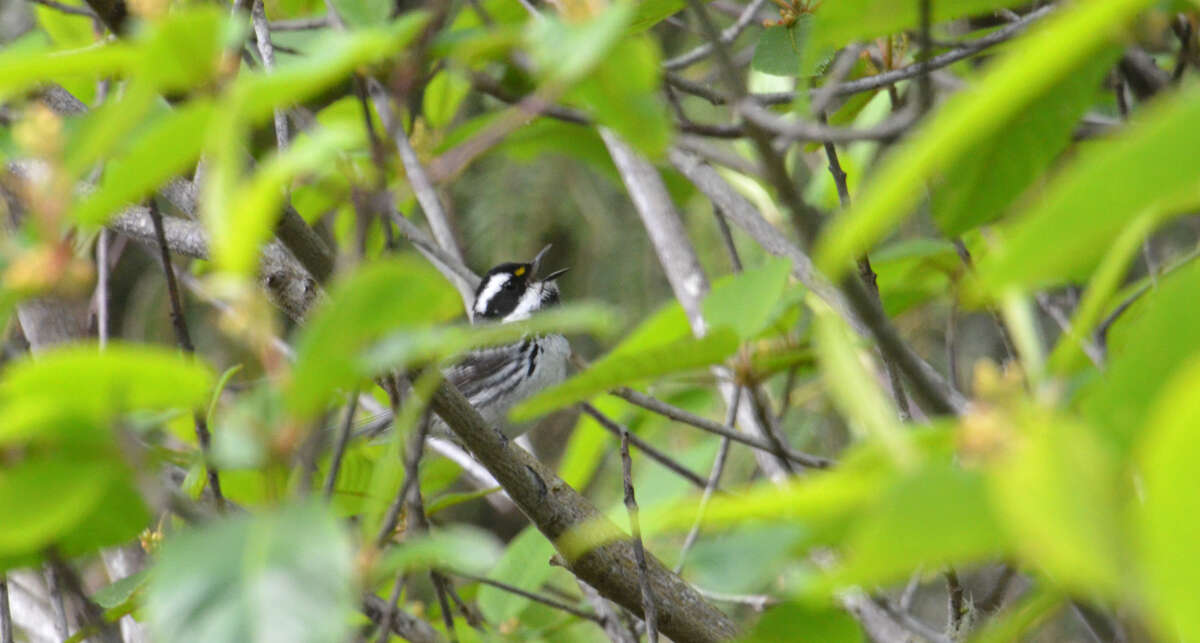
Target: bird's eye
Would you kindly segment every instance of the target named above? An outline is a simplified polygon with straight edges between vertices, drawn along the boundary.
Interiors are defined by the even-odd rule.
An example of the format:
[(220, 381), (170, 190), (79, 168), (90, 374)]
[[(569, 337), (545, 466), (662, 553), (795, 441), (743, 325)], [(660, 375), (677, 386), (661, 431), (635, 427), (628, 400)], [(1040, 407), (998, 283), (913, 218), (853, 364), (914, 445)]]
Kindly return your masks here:
[(504, 283), (503, 288), (504, 290), (509, 291), (515, 290), (517, 286), (516, 281), (510, 279)]

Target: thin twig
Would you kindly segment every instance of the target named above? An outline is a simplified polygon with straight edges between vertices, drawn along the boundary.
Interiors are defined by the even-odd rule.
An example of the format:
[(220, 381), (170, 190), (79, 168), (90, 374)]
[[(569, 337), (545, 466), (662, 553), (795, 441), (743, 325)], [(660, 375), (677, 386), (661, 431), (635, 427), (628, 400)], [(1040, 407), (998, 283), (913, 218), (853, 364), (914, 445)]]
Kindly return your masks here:
[[(177, 342), (184, 352), (191, 354), (195, 352), (186, 323), (182, 307), (182, 302), (173, 266), (170, 260), (169, 248), (164, 230), (163, 219), (153, 196), (148, 203), (150, 216), (160, 251), (160, 256), (167, 286), (171, 320), (175, 331)], [(219, 475), (217, 470), (211, 462), (211, 439), (206, 420), (198, 410), (193, 415), (195, 430), (205, 464), (209, 486), (213, 494), (218, 511), (223, 513), (225, 509), (225, 499), (221, 490)]]
[[(687, 555), (698, 537), (707, 507), (713, 493), (718, 486), (725, 466), (731, 440), (727, 436), (722, 439), (699, 504), (696, 517), (681, 547), (679, 557), (674, 570), (676, 574), (680, 573), (685, 563)], [(725, 425), (732, 430), (736, 419), (744, 387), (737, 386), (734, 391), (733, 400), (728, 409)]]
[(944, 574), (947, 586), (948, 600), (948, 610), (949, 632), (960, 632), (965, 614), (965, 591), (954, 568), (949, 568)]
[(387, 643), (391, 636), (391, 632), (387, 624), (390, 623), (397, 609), (400, 596), (405, 584), (405, 572), (402, 570), (397, 574), (385, 608), (383, 611), (376, 643)]
[[(644, 453), (670, 470), (674, 472), (701, 489), (706, 488), (706, 481), (697, 474), (674, 460), (637, 436), (630, 436), (630, 440)], [(629, 432), (625, 426), (612, 420), (596, 409), (590, 404), (584, 402), (581, 406), (583, 411), (593, 418), (604, 428), (619, 437)]]
[(413, 486), (418, 484), (417, 470), (430, 424), (430, 415), (427, 410), (422, 416), (406, 449), (405, 472), (405, 479), (393, 502), (389, 507), (375, 539), (376, 547), (380, 549), (390, 540), (397, 525), (400, 514), (406, 503)]
[(269, 23), (269, 30), (273, 32), (280, 32), (310, 30), (325, 28), (331, 26), (330, 20), (325, 16), (319, 16), (315, 17), (299, 18), (274, 21)]
[(354, 417), (357, 407), (359, 395), (357, 388), (350, 397), (345, 416), (338, 435), (330, 463), (330, 467), (323, 485), (323, 496), (327, 501), (331, 498), (350, 436)]
[[(273, 71), (275, 66), (275, 59), (274, 48), (270, 38), (270, 27), (266, 17), (263, 0), (254, 0), (251, 12), (251, 19), (257, 46), (265, 70), (268, 74)], [(276, 108), (273, 112), (274, 125), (278, 150), (282, 152), (288, 146), (290, 139), (286, 115), (282, 108)]]
[(94, 628), (98, 633), (99, 639), (105, 643), (122, 643), (121, 636), (115, 624), (107, 621), (101, 608), (86, 595), (79, 577), (72, 568), (52, 550), (47, 557), (48, 567), (53, 570), (53, 576), (59, 584), (61, 590), (72, 595), (82, 608), (82, 612), (89, 628)]
[(75, 15), (94, 19), (98, 19), (97, 14), (89, 8), (72, 6), (61, 3), (54, 0), (28, 0), (33, 3), (41, 5), (69, 15)]
[[(904, 390), (897, 367), (891, 359), (884, 355), (883, 366), (898, 414), (902, 422), (910, 422), (912, 418), (907, 396)], [(828, 163), (828, 168), (836, 186), (840, 204), (843, 210), (850, 208), (850, 198), (847, 181), (847, 176), (841, 165), (834, 143), (827, 141), (823, 145)], [(873, 301), (872, 303), (882, 311), (882, 303), (877, 282), (877, 276), (872, 267), (868, 255), (864, 254), (857, 261), (859, 276)], [(822, 112), (819, 117), (822, 122), (826, 122), (826, 115)]]
[[(724, 425), (666, 403), (653, 397), (626, 387), (609, 390), (610, 394), (620, 397), (635, 405), (668, 418), (729, 439), (762, 451), (775, 453), (776, 449), (768, 441), (733, 430)], [(788, 460), (809, 468), (828, 468), (834, 463), (829, 459), (786, 448), (784, 454)]]
[(0, 571), (0, 643), (14, 643), (13, 624), (10, 606), (7, 575)]
[(503, 591), (518, 595), (533, 601), (571, 614), (578, 617), (601, 624), (601, 618), (594, 613), (572, 606), (542, 595), (527, 591), (504, 582), (484, 577), (456, 571), (455, 575), (470, 581), (492, 586)]
[(108, 257), (109, 233), (107, 228), (102, 228), (98, 235), (96, 245), (97, 283), (95, 292), (97, 316), (97, 330), (99, 346), (102, 350), (107, 344), (109, 334), (109, 305), (110, 269)]
[[(725, 44), (732, 43), (754, 20), (757, 14), (764, 4), (766, 0), (751, 0), (733, 24), (721, 32), (720, 41)], [(710, 43), (704, 43), (685, 53), (664, 61), (663, 68), (672, 71), (684, 68), (710, 55), (714, 46)]]
[(710, 600), (749, 606), (757, 612), (762, 612), (767, 607), (780, 603), (780, 599), (764, 594), (733, 594), (714, 591), (705, 589), (700, 587), (696, 587), (697, 592), (706, 598)]
[(638, 570), (641, 589), (644, 620), (646, 627), (647, 639), (649, 643), (658, 643), (657, 610), (651, 589), (640, 525), (639, 514), (632, 479), (632, 463), (629, 449), (630, 435), (627, 428), (621, 427), (621, 444), (620, 448), (623, 474), (624, 500), (631, 527), (633, 548)]
[(53, 565), (48, 563), (45, 568), (45, 578), (49, 597), (55, 618), (54, 625), (59, 636), (63, 641), (70, 637), (70, 633), (64, 599), (62, 584), (58, 578), (58, 574)]

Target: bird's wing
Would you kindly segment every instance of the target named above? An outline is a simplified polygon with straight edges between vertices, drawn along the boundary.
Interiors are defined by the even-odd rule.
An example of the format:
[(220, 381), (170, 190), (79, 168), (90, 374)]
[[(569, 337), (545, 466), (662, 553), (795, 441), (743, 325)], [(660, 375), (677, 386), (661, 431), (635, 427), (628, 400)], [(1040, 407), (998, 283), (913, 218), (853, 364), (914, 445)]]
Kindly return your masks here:
[(528, 347), (526, 342), (519, 346), (515, 345), (477, 350), (466, 354), (460, 361), (445, 371), (445, 377), (457, 387), (468, 399), (473, 401), (484, 391), (494, 389), (508, 378), (515, 376), (524, 363), (524, 357)]

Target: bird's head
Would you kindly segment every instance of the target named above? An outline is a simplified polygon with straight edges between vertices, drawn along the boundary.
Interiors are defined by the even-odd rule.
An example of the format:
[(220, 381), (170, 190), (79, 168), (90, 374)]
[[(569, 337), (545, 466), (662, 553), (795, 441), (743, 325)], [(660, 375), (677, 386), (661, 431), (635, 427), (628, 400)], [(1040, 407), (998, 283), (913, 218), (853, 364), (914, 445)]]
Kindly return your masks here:
[(499, 321), (503, 323), (526, 319), (539, 310), (556, 304), (559, 299), (559, 291), (555, 280), (568, 269), (561, 269), (543, 277), (539, 275), (540, 264), (549, 249), (549, 245), (544, 248), (529, 263), (503, 263), (492, 268), (483, 277), (476, 291), (473, 306), (473, 313), (476, 320)]

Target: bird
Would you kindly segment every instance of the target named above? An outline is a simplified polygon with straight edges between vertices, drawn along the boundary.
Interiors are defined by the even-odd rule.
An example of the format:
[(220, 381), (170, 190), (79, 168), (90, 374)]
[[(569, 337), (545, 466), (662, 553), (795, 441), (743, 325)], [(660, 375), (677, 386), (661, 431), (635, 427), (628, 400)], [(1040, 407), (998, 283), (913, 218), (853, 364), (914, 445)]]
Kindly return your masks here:
[[(568, 340), (561, 334), (526, 335), (518, 342), (470, 351), (443, 372), (445, 378), (456, 386), (487, 422), (508, 438), (514, 438), (528, 430), (530, 424), (515, 425), (506, 421), (507, 412), (517, 403), (565, 380), (571, 349)], [(487, 271), (476, 289), (471, 309), (473, 324), (508, 323), (524, 320), (559, 303), (560, 293), (556, 279), (569, 269), (564, 268), (543, 276), (539, 275), (543, 260), (551, 246), (547, 245), (529, 262), (508, 262), (499, 264)]]

